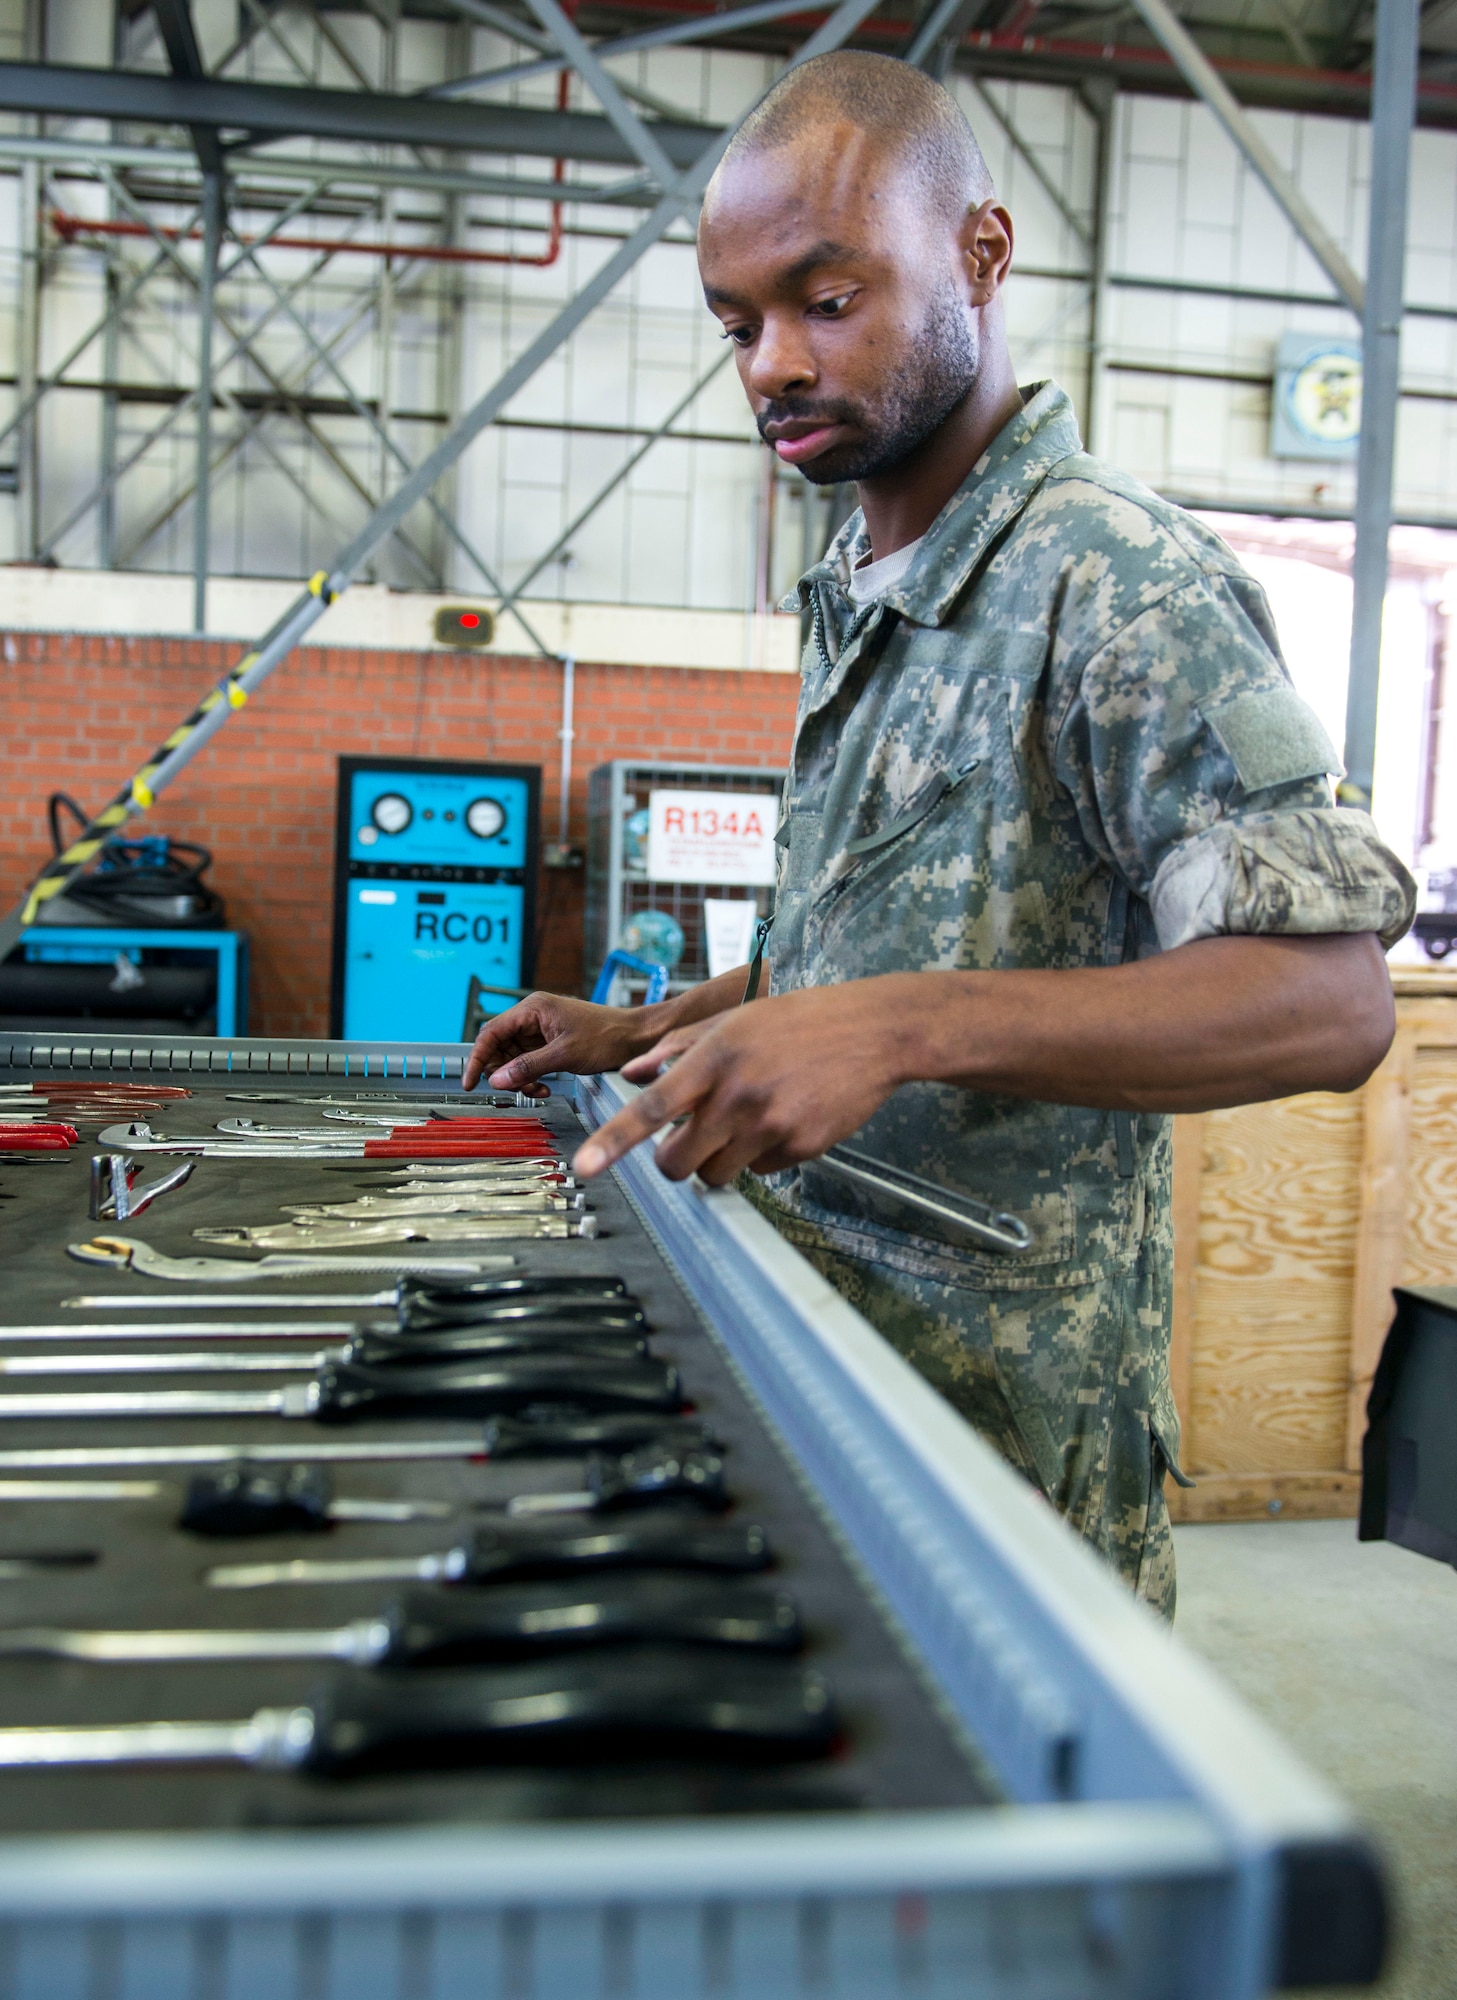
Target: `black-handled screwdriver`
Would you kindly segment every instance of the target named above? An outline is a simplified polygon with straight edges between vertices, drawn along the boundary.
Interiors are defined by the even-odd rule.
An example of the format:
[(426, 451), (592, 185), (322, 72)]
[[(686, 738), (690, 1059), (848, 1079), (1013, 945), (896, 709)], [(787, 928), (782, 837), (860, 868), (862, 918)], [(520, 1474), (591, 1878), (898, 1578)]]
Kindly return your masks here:
[(479, 1671), (424, 1672), (400, 1677), (343, 1672), (302, 1706), (259, 1710), (250, 1718), (215, 1722), (156, 1722), (0, 1729), (0, 1769), (231, 1763), (344, 1777), (361, 1771), (457, 1768), (466, 1763), (665, 1759), (801, 1760), (829, 1754), (841, 1732), (829, 1690), (820, 1674), (776, 1660), (712, 1660), (682, 1651), (629, 1648), (621, 1654)]
[(502, 1587), (494, 1591), (452, 1594), (431, 1590), (406, 1593), (374, 1615), (331, 1628), (108, 1630), (40, 1627), (0, 1630), (0, 1658), (52, 1657), (102, 1664), (164, 1664), (327, 1659), (359, 1667), (393, 1668), (497, 1663), (625, 1643), (704, 1645), (754, 1652), (793, 1653), (803, 1642), (797, 1607), (788, 1593), (741, 1582), (647, 1573), (600, 1577), (587, 1582), (543, 1582)]
[[(477, 1340), (527, 1348), (533, 1345), (615, 1339), (629, 1346), (644, 1339), (648, 1329), (641, 1311), (529, 1314), (510, 1309), (422, 1323), (284, 1320), (273, 1323), (223, 1319), (174, 1321), (157, 1324), (83, 1322), (71, 1323), (44, 1322), (0, 1326), (0, 1345), (53, 1346), (80, 1340), (105, 1344), (178, 1342), (190, 1339), (303, 1340), (377, 1335), (400, 1339), (420, 1351), (449, 1351), (452, 1338), (462, 1351), (476, 1351)], [(33, 1368), (10, 1372), (38, 1372)]]
[(168, 1347), (155, 1351), (119, 1351), (113, 1347), (96, 1352), (57, 1353), (50, 1351), (0, 1357), (0, 1378), (182, 1374), (310, 1374), (339, 1363), (390, 1366), (501, 1355), (565, 1353), (585, 1361), (615, 1363), (648, 1355), (647, 1341), (637, 1334), (597, 1333), (572, 1326), (546, 1335), (537, 1330), (456, 1327), (425, 1335), (363, 1333), (326, 1348), (265, 1351), (197, 1350)]
[(526, 1290), (502, 1291), (499, 1296), (444, 1294), (437, 1283), (408, 1294), (398, 1287), (367, 1293), (289, 1293), (257, 1294), (180, 1292), (79, 1295), (62, 1300), (63, 1309), (96, 1312), (252, 1311), (366, 1309), (374, 1307), (393, 1309), (399, 1329), (484, 1321), (550, 1321), (585, 1318), (604, 1325), (645, 1327), (646, 1319), (640, 1304), (617, 1281), (585, 1282), (584, 1287), (557, 1288), (538, 1295)]
[(494, 1417), (473, 1433), (458, 1437), (425, 1439), (393, 1435), (365, 1441), (304, 1435), (284, 1443), (241, 1442), (41, 1447), (0, 1450), (0, 1476), (16, 1472), (72, 1472), (213, 1466), (222, 1467), (236, 1462), (251, 1465), (494, 1461), (527, 1458), (579, 1457), (595, 1448), (622, 1451), (645, 1445), (687, 1450), (705, 1446), (721, 1452), (727, 1446), (698, 1419), (646, 1411), (611, 1411), (588, 1415), (564, 1415), (552, 1407), (549, 1414), (529, 1408), (518, 1417)]
[(309, 1381), (264, 1389), (206, 1389), (0, 1394), (0, 1420), (267, 1416), (335, 1423), (370, 1417), (486, 1417), (546, 1404), (578, 1411), (632, 1409), (676, 1412), (684, 1402), (676, 1369), (654, 1360), (636, 1359), (615, 1364), (583, 1360), (566, 1351), (489, 1360), (449, 1362), (432, 1367), (337, 1364)]
[[(219, 1490), (210, 1508), (201, 1502), (199, 1510), (213, 1525), (199, 1527), (186, 1516), (193, 1499), (190, 1490), (179, 1526), (215, 1535), (252, 1535), (304, 1529), (325, 1530), (340, 1522), (397, 1524), (450, 1518), (462, 1512), (460, 1507), (444, 1501), (334, 1497), (327, 1481), (314, 1477), (317, 1467), (293, 1466), (274, 1472), (242, 1468), (249, 1491), (230, 1500)], [(156, 1481), (42, 1479), (20, 1480), (0, 1478), (0, 1505), (73, 1503), (118, 1504), (158, 1502), (168, 1494), (168, 1486)]]
[(312, 1559), (218, 1566), (206, 1572), (204, 1580), (215, 1589), (244, 1589), (284, 1585), (419, 1582), (471, 1585), (608, 1570), (661, 1569), (747, 1574), (768, 1568), (773, 1560), (765, 1531), (756, 1524), (711, 1523), (660, 1516), (642, 1520), (624, 1520), (546, 1529), (512, 1521), (477, 1529), (468, 1539), (449, 1549), (417, 1557)]

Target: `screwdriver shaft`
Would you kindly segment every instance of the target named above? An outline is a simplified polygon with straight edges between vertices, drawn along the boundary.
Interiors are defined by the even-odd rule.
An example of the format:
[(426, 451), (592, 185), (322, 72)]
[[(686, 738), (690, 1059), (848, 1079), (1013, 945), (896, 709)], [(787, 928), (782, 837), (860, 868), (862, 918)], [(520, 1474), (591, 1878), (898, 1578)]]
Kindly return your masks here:
[(0, 1657), (51, 1657), (112, 1664), (196, 1663), (256, 1660), (340, 1660), (351, 1664), (368, 1662), (368, 1636), (372, 1630), (387, 1633), (376, 1621), (360, 1621), (360, 1625), (308, 1630), (83, 1630), (42, 1627), (0, 1631)]
[(0, 1768), (90, 1765), (239, 1762), (288, 1768), (302, 1760), (313, 1738), (313, 1717), (305, 1710), (262, 1710), (247, 1720), (211, 1723), (177, 1722), (35, 1728), (0, 1729)]
[(455, 1439), (318, 1440), (308, 1437), (285, 1444), (247, 1443), (44, 1447), (0, 1450), (0, 1472), (23, 1471), (160, 1468), (244, 1464), (442, 1462), (484, 1461), (489, 1455), (484, 1437), (479, 1434)]
[(356, 1321), (284, 1321), (269, 1324), (199, 1321), (172, 1322), (156, 1327), (125, 1323), (119, 1325), (84, 1323), (0, 1326), (0, 1344), (79, 1340), (120, 1342), (223, 1338), (253, 1340), (304, 1338), (315, 1340), (330, 1336), (349, 1338), (359, 1331)]
[(329, 1309), (395, 1306), (400, 1296), (395, 1289), (368, 1293), (294, 1294), (197, 1294), (180, 1296), (170, 1293), (130, 1293), (123, 1295), (78, 1295), (60, 1301), (63, 1309), (121, 1311), (192, 1311), (197, 1309), (269, 1311), (306, 1308)]
[(209, 1569), (203, 1577), (206, 1584), (217, 1589), (246, 1589), (284, 1585), (337, 1584), (416, 1581), (429, 1582), (447, 1581), (465, 1570), (465, 1550), (453, 1550), (417, 1558), (400, 1557), (321, 1560), (297, 1559), (287, 1562), (221, 1565)]
[(303, 1349), (281, 1354), (255, 1353), (242, 1354), (178, 1351), (155, 1353), (106, 1352), (94, 1354), (34, 1354), (0, 1357), (0, 1376), (200, 1374), (312, 1374), (343, 1357), (345, 1349), (342, 1345), (324, 1349)]
[(254, 1416), (302, 1417), (310, 1414), (308, 1393), (313, 1384), (298, 1384), (267, 1390), (204, 1390), (98, 1391), (0, 1395), (0, 1420), (131, 1417)]
[(161, 1483), (153, 1481), (53, 1480), (20, 1480), (0, 1479), (0, 1502), (97, 1501), (111, 1502), (148, 1501), (160, 1498), (166, 1490)]

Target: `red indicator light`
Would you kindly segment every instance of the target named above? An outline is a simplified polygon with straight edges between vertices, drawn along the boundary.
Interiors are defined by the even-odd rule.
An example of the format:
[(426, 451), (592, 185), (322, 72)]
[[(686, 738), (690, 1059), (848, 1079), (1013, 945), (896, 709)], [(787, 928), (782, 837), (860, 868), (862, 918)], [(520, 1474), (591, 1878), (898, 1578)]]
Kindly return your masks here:
[(438, 606), (433, 616), (432, 629), (436, 643), (447, 647), (472, 650), (487, 647), (492, 643), (495, 623), (493, 613), (488, 609), (451, 604)]

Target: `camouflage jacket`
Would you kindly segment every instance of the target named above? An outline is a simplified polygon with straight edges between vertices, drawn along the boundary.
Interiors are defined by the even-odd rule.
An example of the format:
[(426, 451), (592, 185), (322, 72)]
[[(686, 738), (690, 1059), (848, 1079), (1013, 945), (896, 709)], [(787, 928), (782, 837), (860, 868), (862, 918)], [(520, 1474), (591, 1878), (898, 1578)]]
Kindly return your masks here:
[[(768, 943), (774, 993), (902, 970), (1097, 967), (1218, 933), (1376, 932), (1391, 943), (1411, 921), (1414, 885), (1363, 814), (1334, 807), (1328, 775), (1341, 768), (1321, 725), (1291, 687), (1263, 592), (1214, 533), (1130, 478), (1084, 454), (1068, 398), (1051, 382), (1033, 389), (933, 525), (903, 579), (858, 611), (847, 596), (849, 569), (869, 551), (862, 516), (854, 515), (787, 606), (813, 612), (780, 843), (777, 913)], [(916, 1083), (897, 1091), (854, 1138), (858, 1148), (1023, 1216), (1036, 1240), (1025, 1258), (977, 1253), (810, 1164), (769, 1182), (775, 1205), (811, 1223), (828, 1246), (917, 1276), (1000, 1291), (1095, 1282), (1128, 1263), (1146, 1225), (1145, 1201), (1166, 1202), (1167, 1173), (1153, 1170), (1168, 1122)]]

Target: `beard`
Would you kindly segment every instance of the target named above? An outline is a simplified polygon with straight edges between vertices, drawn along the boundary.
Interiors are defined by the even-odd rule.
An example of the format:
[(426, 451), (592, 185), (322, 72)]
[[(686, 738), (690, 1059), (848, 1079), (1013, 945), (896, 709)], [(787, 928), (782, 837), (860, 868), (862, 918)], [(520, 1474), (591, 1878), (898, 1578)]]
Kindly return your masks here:
[(980, 366), (978, 329), (949, 281), (933, 299), (899, 369), (886, 381), (872, 402), (788, 396), (769, 403), (755, 418), (762, 438), (769, 424), (797, 419), (853, 424), (861, 436), (796, 468), (816, 486), (858, 482), (885, 474), (905, 462), (932, 436), (972, 388)]

